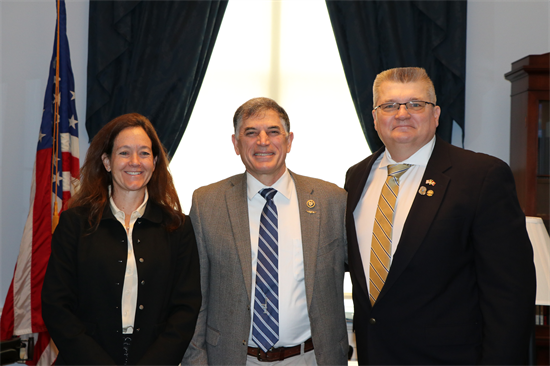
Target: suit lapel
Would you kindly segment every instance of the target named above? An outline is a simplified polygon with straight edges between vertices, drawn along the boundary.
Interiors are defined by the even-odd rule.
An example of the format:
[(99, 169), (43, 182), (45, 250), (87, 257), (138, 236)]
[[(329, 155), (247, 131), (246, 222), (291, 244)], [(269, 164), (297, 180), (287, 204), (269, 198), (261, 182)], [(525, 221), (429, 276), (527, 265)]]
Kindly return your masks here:
[(359, 169), (355, 170), (353, 176), (348, 177), (349, 181), (346, 181), (346, 187), (345, 187), (348, 192), (347, 206), (348, 214), (348, 218), (350, 213), (353, 214), (353, 212), (357, 206), (362, 194), (369, 175), (371, 171), (373, 165), (376, 160), (386, 149), (383, 147), (374, 153), (368, 158), (359, 163), (358, 167)]
[(348, 259), (350, 270), (354, 272), (354, 277), (365, 294), (368, 294), (367, 282), (359, 248), (354, 217), (353, 213), (360, 199), (374, 163), (380, 155), (385, 151), (384, 146), (368, 158), (361, 162), (350, 176), (347, 177), (345, 188), (348, 192), (347, 206), (346, 211), (346, 221), (348, 244)]
[(225, 195), (227, 207), (229, 214), (229, 218), (242, 270), (249, 301), (251, 300), (252, 276), (252, 261), (248, 212), (247, 195), (246, 173), (235, 177), (231, 182), (232, 187), (227, 190)]
[[(315, 277), (317, 253), (320, 239), (320, 222), (323, 209), (315, 199), (314, 190), (302, 177), (289, 171), (295, 183), (297, 194), (300, 220), (303, 254), (304, 274), (308, 309), (311, 303)], [(313, 209), (308, 208), (306, 204), (310, 200), (316, 201), (316, 205)]]
[[(438, 211), (443, 201), (450, 179), (444, 172), (451, 167), (451, 161), (449, 157), (448, 144), (438, 138), (423, 177), (420, 183), (420, 187), (424, 186), (429, 190), (433, 190), (433, 196), (423, 195), (417, 193), (406, 220), (399, 243), (390, 268), (386, 282), (380, 294), (379, 299), (383, 298), (384, 294), (388, 292), (409, 263), (422, 243), (432, 223), (435, 219)], [(427, 184), (426, 181), (430, 179), (437, 183), (433, 186)]]

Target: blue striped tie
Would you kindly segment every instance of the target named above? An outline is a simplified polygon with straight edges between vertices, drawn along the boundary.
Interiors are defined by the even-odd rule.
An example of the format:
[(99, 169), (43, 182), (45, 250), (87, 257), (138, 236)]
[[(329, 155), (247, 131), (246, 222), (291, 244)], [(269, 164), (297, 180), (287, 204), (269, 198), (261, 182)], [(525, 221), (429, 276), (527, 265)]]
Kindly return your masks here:
[(278, 215), (276, 206), (272, 199), (278, 191), (272, 188), (264, 188), (259, 193), (266, 199), (266, 203), (263, 209), (260, 220), (259, 241), (258, 247), (256, 277), (254, 308), (252, 339), (265, 353), (279, 340), (279, 321), (278, 304), (279, 300), (278, 285)]

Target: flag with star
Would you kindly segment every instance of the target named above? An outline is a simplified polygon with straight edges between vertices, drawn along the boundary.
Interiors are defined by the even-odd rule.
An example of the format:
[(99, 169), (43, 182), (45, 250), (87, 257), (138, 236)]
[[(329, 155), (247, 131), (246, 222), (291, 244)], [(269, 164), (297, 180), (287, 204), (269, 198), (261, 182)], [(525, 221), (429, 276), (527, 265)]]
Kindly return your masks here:
[(41, 293), (43, 281), (51, 250), (51, 237), (59, 218), (59, 214), (66, 206), (67, 202), (77, 187), (79, 174), (78, 118), (76, 113), (73, 72), (71, 67), (68, 40), (66, 33), (66, 18), (65, 1), (57, 0), (57, 20), (52, 58), (49, 70), (49, 76), (45, 94), (43, 112), (38, 138), (37, 149), (31, 187), (29, 214), (25, 225), (13, 279), (8, 292), (0, 321), (0, 340), (6, 340), (18, 335), (23, 339), (32, 338), (34, 342), (34, 358), (27, 361), (27, 365), (50, 365), (55, 361), (56, 351), (44, 324), (41, 312)]

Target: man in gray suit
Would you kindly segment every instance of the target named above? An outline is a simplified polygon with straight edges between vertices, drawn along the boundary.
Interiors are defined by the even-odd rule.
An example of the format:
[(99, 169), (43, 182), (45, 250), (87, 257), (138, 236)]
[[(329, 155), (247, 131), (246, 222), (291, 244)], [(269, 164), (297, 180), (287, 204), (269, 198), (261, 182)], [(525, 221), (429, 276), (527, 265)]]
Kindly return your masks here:
[(343, 281), (346, 256), (345, 221), (345, 191), (331, 183), (295, 174), (285, 167), (286, 154), (290, 152), (293, 138), (287, 113), (273, 100), (266, 98), (254, 98), (237, 109), (234, 118), (235, 133), (232, 137), (235, 150), (246, 167), (246, 172), (199, 189), (194, 192), (190, 214), (196, 234), (200, 258), (203, 301), (194, 337), (184, 357), (183, 364), (248, 365), (277, 361), (279, 365), (347, 365), (348, 342), (343, 303)]

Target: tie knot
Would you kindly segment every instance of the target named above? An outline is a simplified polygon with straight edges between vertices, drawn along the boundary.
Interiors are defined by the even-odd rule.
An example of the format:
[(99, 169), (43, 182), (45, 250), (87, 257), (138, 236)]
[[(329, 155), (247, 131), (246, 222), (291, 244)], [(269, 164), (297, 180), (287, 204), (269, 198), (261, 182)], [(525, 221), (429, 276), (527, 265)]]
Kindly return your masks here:
[(410, 164), (391, 164), (393, 165), (388, 165), (388, 175), (397, 178), (397, 179), (401, 177), (412, 165)]
[(260, 193), (267, 201), (272, 200), (277, 192), (277, 190), (273, 188), (265, 188), (261, 190), (260, 189)]

